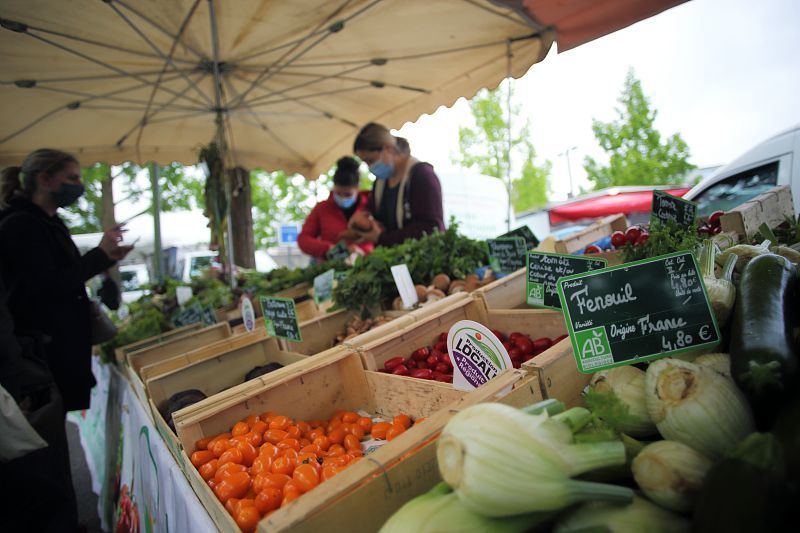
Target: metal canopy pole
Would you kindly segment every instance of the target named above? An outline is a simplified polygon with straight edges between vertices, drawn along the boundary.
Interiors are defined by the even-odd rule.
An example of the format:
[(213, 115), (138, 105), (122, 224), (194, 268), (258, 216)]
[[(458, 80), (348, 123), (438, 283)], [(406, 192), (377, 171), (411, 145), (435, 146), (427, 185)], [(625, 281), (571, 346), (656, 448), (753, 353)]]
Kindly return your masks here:
[(212, 62), (214, 79), (216, 124), (217, 130), (216, 134), (221, 159), (223, 163), (223, 169), (227, 202), (227, 218), (226, 225), (227, 249), (229, 272), (229, 281), (231, 288), (236, 288), (236, 281), (234, 273), (233, 233), (231, 221), (232, 193), (231, 175), (226, 168), (226, 157), (228, 149), (224, 132), (224, 123), (228, 109), (223, 108), (222, 87), (222, 81), (220, 69), (219, 38), (216, 13), (213, 0), (208, 0), (209, 14), (211, 29), (213, 58)]
[(154, 232), (154, 247), (153, 266), (154, 276), (156, 283), (160, 283), (164, 280), (163, 263), (163, 256), (161, 236), (161, 226), (160, 222), (161, 202), (160, 179), (160, 169), (158, 163), (152, 162), (150, 168), (151, 187), (153, 195), (152, 204)]
[(512, 190), (511, 167), (512, 136), (511, 125), (512, 116), (511, 101), (512, 65), (512, 57), (511, 40), (507, 40), (507, 93), (506, 97), (507, 111), (507, 160), (506, 175), (508, 200), (507, 205), (507, 231), (511, 231), (512, 203)]

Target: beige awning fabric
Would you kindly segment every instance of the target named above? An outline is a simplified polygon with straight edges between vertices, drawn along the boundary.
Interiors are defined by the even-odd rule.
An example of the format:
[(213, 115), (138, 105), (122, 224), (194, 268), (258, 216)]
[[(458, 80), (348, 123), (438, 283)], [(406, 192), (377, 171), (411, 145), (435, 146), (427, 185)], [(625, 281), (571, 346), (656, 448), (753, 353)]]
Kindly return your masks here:
[(555, 32), (544, 30), (516, 7), (487, 0), (4, 0), (0, 5), (0, 107), (0, 165), (17, 164), (33, 149), (47, 146), (75, 152), (83, 162), (196, 163), (198, 148), (214, 139), (217, 115), (222, 115), (233, 162), (244, 167), (298, 172), (313, 180), (339, 157), (352, 152), (353, 138), (362, 124), (373, 120), (397, 128), (462, 96), (471, 97), (482, 87), (496, 87), (506, 75), (509, 44), (512, 55), (512, 75), (519, 78), (547, 54)]
[(653, 16), (672, 7), (683, 3), (688, 0), (560, 0), (554, 1), (532, 0), (522, 0), (526, 11), (533, 19), (544, 27), (557, 28), (558, 51), (560, 53), (628, 26), (643, 19)]

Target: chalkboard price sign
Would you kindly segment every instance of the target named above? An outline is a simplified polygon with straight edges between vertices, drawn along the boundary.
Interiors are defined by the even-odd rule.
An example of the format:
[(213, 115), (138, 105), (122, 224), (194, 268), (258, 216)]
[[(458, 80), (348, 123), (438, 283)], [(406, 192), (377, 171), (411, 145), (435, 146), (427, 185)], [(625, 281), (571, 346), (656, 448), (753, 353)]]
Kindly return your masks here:
[(314, 302), (318, 305), (331, 299), (335, 275), (335, 269), (331, 269), (315, 277), (313, 285), (314, 289)]
[(524, 238), (520, 237), (514, 237), (510, 238), (487, 239), (489, 251), (490, 264), (493, 270), (506, 274), (514, 272), (519, 269), (524, 268), (526, 263), (527, 245)]
[(695, 258), (690, 252), (679, 252), (655, 258), (562, 278), (558, 282), (560, 298), (579, 371), (587, 373), (712, 346), (719, 342), (720, 335)]
[(515, 229), (509, 232), (499, 236), (498, 239), (507, 238), (521, 237), (525, 240), (527, 249), (535, 248), (540, 242), (535, 235), (527, 225)]
[(527, 257), (526, 302), (531, 307), (561, 309), (557, 283), (559, 278), (604, 268), (608, 265), (606, 259), (593, 259), (582, 256), (578, 256), (548, 253), (529, 251)]
[(663, 223), (670, 221), (684, 227), (689, 227), (695, 222), (697, 205), (693, 202), (671, 195), (663, 191), (653, 191), (651, 218), (651, 222), (656, 221)]
[(268, 297), (262, 297), (260, 300), (265, 321), (266, 328), (269, 335), (291, 341), (297, 342), (301, 342), (302, 338), (298, 324), (295, 305), (293, 300), (288, 298)]
[(192, 305), (181, 309), (172, 317), (173, 325), (177, 328), (201, 322), (207, 326), (213, 325), (217, 323), (216, 313), (212, 305), (208, 305), (204, 307), (196, 303)]

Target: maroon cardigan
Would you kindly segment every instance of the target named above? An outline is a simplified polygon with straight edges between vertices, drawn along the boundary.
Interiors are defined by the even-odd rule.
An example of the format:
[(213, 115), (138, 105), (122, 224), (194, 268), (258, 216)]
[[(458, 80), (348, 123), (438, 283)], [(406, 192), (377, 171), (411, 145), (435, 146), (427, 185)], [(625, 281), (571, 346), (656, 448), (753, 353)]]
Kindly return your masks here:
[[(380, 236), (377, 244), (383, 246), (391, 246), (399, 244), (409, 238), (415, 239), (427, 234), (445, 230), (441, 186), (439, 180), (430, 164), (421, 162), (414, 165), (410, 171), (403, 203), (403, 227), (393, 231), (384, 231)], [(369, 198), (367, 204), (367, 210), (377, 218), (378, 207), (375, 202), (375, 184)], [(378, 220), (385, 226), (385, 221)]]

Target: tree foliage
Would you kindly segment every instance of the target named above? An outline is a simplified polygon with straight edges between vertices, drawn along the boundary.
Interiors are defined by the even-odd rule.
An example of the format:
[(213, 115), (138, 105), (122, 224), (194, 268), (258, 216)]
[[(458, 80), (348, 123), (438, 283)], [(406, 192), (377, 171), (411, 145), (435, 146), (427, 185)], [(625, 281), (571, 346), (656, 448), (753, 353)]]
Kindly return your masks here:
[(618, 119), (610, 122), (593, 121), (592, 129), (602, 149), (607, 152), (609, 160), (608, 165), (604, 165), (590, 157), (585, 158), (584, 167), (596, 190), (613, 186), (638, 185), (667, 185), (681, 181), (687, 172), (695, 167), (688, 160), (690, 156), (688, 145), (677, 133), (665, 139), (654, 126), (657, 113), (644, 93), (640, 82), (631, 68), (627, 74), (616, 111)]
[(291, 175), (282, 171), (272, 172), (266, 172), (262, 170), (251, 171), (250, 175), (252, 195), (254, 234), (256, 249), (263, 249), (277, 245), (277, 225), (281, 223), (295, 222), (301, 223), (316, 203), (313, 184), (300, 175)]
[[(510, 154), (508, 148), (508, 123), (504, 106), (503, 96), (499, 90), (489, 91), (484, 89), (470, 101), (470, 107), (475, 123), (475, 128), (465, 127), (459, 128), (459, 152), (454, 158), (455, 163), (505, 181), (508, 167), (512, 170), (512, 188), (512, 203), (515, 211), (519, 212), (546, 204), (549, 190), (548, 182), (551, 166), (550, 162), (546, 161), (540, 165), (536, 163), (536, 152), (530, 140), (530, 126), (527, 120), (512, 134)], [(520, 105), (512, 105), (512, 117), (520, 117)], [(512, 127), (521, 121), (512, 119)]]

